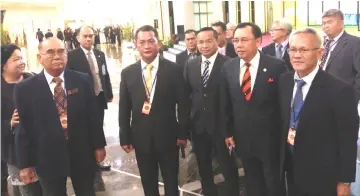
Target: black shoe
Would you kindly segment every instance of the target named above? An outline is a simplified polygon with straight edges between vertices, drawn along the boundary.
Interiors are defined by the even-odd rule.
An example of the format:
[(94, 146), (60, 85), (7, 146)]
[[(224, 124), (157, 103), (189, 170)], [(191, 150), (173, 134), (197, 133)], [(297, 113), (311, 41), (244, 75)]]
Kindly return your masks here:
[(102, 171), (110, 171), (111, 170), (111, 166), (107, 166), (99, 165), (99, 170)]

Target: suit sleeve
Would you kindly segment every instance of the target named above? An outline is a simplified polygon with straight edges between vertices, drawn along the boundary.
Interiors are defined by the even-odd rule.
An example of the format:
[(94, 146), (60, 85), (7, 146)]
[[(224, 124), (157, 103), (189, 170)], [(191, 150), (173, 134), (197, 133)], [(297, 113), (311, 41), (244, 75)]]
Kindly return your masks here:
[(355, 181), (356, 165), (357, 143), (359, 124), (359, 119), (357, 111), (357, 102), (354, 97), (353, 89), (349, 86), (350, 87), (343, 88), (341, 92), (337, 93), (337, 98), (334, 104), (334, 113), (337, 123), (337, 138), (338, 140), (336, 144), (338, 148), (338, 157), (337, 161), (339, 161), (338, 166), (338, 182), (345, 182), (349, 183)]
[(14, 94), (15, 106), (19, 114), (20, 124), (16, 127), (21, 126), (21, 128), (15, 130), (15, 147), (17, 162), (17, 166), (20, 170), (25, 168), (34, 167), (35, 165), (35, 158), (37, 157), (36, 152), (36, 145), (34, 141), (34, 130), (35, 128), (33, 122), (34, 122), (33, 117), (33, 111), (31, 107), (32, 106), (31, 99), (27, 94), (26, 87), (22, 84), (18, 85), (15, 85)]
[(227, 64), (225, 64), (222, 69), (222, 71), (221, 75), (222, 79), (220, 85), (220, 131), (223, 137), (227, 138), (233, 136), (234, 132), (233, 118), (232, 115), (233, 114), (232, 109), (231, 103), (227, 78), (226, 73), (226, 68)]
[(357, 38), (356, 42), (355, 47), (353, 50), (353, 60), (354, 70), (356, 74), (354, 83), (355, 95), (356, 99), (359, 100), (360, 100), (360, 38)]
[(86, 92), (88, 115), (88, 122), (90, 126), (91, 142), (93, 146), (94, 150), (97, 149), (104, 148), (106, 145), (106, 141), (105, 139), (103, 127), (100, 120), (99, 119), (98, 112), (96, 112), (100, 109), (96, 106), (99, 104), (97, 104), (95, 95), (94, 90), (92, 87), (90, 76), (87, 75), (83, 77), (87, 78), (86, 79), (85, 88)]
[(183, 140), (187, 139), (188, 137), (188, 126), (189, 106), (190, 105), (189, 98), (188, 89), (186, 83), (186, 82), (183, 76), (182, 68), (180, 65), (176, 65), (176, 69), (174, 73), (176, 74), (175, 79), (176, 77), (176, 82), (177, 88), (176, 86), (177, 99), (178, 121), (180, 126), (178, 130), (177, 137), (178, 139)]
[(121, 73), (120, 91), (119, 108), (119, 123), (120, 131), (119, 129), (120, 144), (121, 146), (128, 145), (132, 144), (132, 132), (130, 123), (131, 121), (132, 104), (130, 94), (128, 90), (128, 87), (126, 83), (125, 74), (126, 76), (124, 69)]
[[(105, 77), (105, 81), (108, 94), (108, 98), (107, 96), (108, 99), (113, 99), (113, 94), (111, 82), (110, 77), (108, 71), (107, 65), (105, 57), (105, 54), (103, 54), (103, 63), (104, 61), (106, 75), (103, 77)], [(106, 101), (108, 101), (107, 99)]]

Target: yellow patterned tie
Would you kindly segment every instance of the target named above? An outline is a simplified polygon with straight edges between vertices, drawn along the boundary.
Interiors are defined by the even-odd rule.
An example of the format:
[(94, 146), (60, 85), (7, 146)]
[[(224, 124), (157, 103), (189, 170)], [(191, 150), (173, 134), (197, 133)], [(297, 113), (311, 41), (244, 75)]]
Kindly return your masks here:
[(152, 72), (151, 74), (153, 66), (151, 64), (147, 64), (149, 65), (146, 65), (145, 70), (146, 68), (145, 79), (146, 85), (149, 95), (148, 94), (149, 98), (151, 96), (152, 86), (153, 85), (152, 82)]

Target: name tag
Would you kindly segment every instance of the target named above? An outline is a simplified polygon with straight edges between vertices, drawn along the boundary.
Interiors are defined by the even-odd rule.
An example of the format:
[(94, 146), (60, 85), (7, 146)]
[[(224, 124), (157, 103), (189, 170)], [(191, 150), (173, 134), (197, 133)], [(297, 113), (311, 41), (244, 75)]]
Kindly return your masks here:
[(145, 101), (143, 105), (142, 112), (142, 114), (149, 115), (150, 113), (151, 107), (151, 103), (150, 103), (147, 101)]
[(292, 145), (294, 145), (294, 143), (296, 135), (296, 130), (295, 130), (291, 128), (290, 128), (288, 133), (287, 142)]

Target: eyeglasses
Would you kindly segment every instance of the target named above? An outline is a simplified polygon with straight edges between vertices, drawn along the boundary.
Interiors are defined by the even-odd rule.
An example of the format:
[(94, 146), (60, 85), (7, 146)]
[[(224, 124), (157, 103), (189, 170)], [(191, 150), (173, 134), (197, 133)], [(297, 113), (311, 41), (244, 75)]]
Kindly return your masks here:
[(57, 50), (49, 49), (51, 50), (48, 50), (44, 53), (40, 53), (46, 55), (52, 58), (55, 57), (56, 53), (59, 57), (64, 57), (67, 53), (65, 49), (61, 49)]
[(314, 51), (319, 49), (321, 48), (314, 48), (310, 49), (302, 48), (298, 49), (294, 48), (290, 48), (286, 50), (288, 51), (287, 52), (291, 55), (295, 55), (298, 51), (301, 55), (304, 55), (309, 52), (312, 51)]
[(244, 38), (238, 39), (236, 38), (232, 40), (233, 44), (238, 44), (239, 42), (243, 43), (248, 42), (251, 40), (254, 40), (258, 38)]

